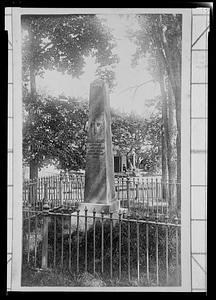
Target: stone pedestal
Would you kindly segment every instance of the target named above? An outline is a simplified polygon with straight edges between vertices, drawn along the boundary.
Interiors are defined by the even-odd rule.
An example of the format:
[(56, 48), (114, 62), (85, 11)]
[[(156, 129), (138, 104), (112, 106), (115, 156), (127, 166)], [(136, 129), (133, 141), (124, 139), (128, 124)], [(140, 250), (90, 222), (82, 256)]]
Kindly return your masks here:
[(80, 211), (83, 212), (85, 208), (85, 206), (88, 210), (88, 215), (92, 215), (93, 210), (95, 210), (96, 213), (101, 213), (102, 211), (106, 214), (107, 214), (111, 211), (112, 212), (119, 212), (120, 208), (120, 202), (116, 200), (117, 201), (114, 201), (110, 204), (92, 203), (87, 203), (85, 202), (80, 204), (79, 207)]
[(84, 203), (81, 203), (79, 208), (82, 212), (86, 206), (88, 209), (88, 213), (91, 213), (95, 207), (96, 213), (100, 213), (102, 210), (107, 214), (110, 210), (115, 211), (119, 211), (119, 201), (117, 201), (115, 197), (114, 176), (114, 164), (111, 127), (111, 121), (110, 110), (109, 97), (106, 85), (103, 80), (95, 80), (90, 87), (89, 114), (88, 131), (87, 148), (86, 165), (85, 180)]

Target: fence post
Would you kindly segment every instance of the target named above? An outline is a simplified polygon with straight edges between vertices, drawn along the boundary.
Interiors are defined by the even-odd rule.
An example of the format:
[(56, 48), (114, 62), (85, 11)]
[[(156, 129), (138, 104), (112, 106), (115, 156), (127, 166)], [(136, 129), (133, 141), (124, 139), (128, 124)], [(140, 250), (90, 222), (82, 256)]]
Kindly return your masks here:
[(179, 259), (179, 236), (178, 229), (179, 231), (178, 226), (179, 220), (177, 216), (175, 218), (175, 224), (177, 225), (176, 228), (176, 277), (177, 285), (181, 284), (180, 283), (180, 274)]
[[(119, 193), (119, 177), (117, 177), (117, 199), (120, 200)], [(123, 205), (123, 204), (122, 203), (122, 205)]]
[(48, 194), (47, 182), (45, 180), (44, 185), (44, 194), (43, 205), (42, 210), (44, 206), (44, 205), (48, 203), (48, 196), (47, 198)]
[(123, 212), (119, 211), (119, 280), (121, 280), (121, 267), (122, 269), (121, 262), (121, 250), (122, 246), (121, 243), (122, 245), (121, 233), (122, 235), (121, 230), (121, 225), (122, 217), (122, 213)]
[[(136, 185), (136, 200), (139, 201), (139, 182), (137, 182)], [(138, 201), (138, 203), (139, 203), (139, 202)]]
[(59, 194), (60, 206), (64, 205), (63, 204), (62, 189), (62, 181), (63, 177), (62, 173), (60, 173), (59, 188)]
[(131, 178), (127, 177), (127, 194), (128, 208), (129, 213), (130, 211), (130, 179)]
[(33, 182), (30, 178), (29, 183), (29, 184), (28, 188), (29, 186), (28, 191), (28, 201), (31, 206), (32, 204), (32, 197), (33, 199), (32, 195), (33, 193), (32, 192), (32, 188)]
[(104, 269), (104, 212), (102, 209), (101, 214), (101, 272), (103, 275)]
[(33, 183), (32, 190), (32, 194), (33, 198), (32, 196), (32, 201), (34, 212), (35, 210), (35, 209), (37, 201), (37, 180), (35, 179)]
[(42, 268), (45, 269), (48, 267), (48, 234), (49, 216), (49, 206), (47, 202), (43, 205), (43, 228), (42, 249)]
[(140, 278), (140, 252), (139, 254), (140, 243), (139, 228), (139, 216), (138, 213), (136, 217), (137, 237), (137, 280), (139, 284)]
[(113, 212), (110, 211), (110, 277), (112, 280), (113, 268), (113, 221), (112, 216), (113, 218)]
[(36, 212), (39, 208), (40, 196), (40, 180), (38, 177), (36, 185), (36, 192), (35, 207)]

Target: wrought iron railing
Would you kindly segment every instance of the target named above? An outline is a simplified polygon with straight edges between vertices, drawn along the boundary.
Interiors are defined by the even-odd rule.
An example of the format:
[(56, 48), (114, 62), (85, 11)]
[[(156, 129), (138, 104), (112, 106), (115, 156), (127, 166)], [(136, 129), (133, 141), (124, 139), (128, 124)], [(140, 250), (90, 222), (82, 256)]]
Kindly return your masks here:
[(102, 213), (88, 213), (87, 207), (83, 212), (71, 208), (70, 210), (61, 209), (56, 211), (51, 211), (47, 204), (43, 207), (43, 211), (37, 214), (29, 209), (27, 217), (23, 220), (23, 262), (34, 268), (46, 269), (49, 268), (67, 270), (75, 274), (79, 274), (85, 272), (100, 276), (108, 285), (130, 285), (135, 283), (140, 286), (177, 286), (181, 284), (181, 257), (180, 253), (181, 243), (181, 226), (179, 218), (171, 219), (167, 214), (163, 221), (158, 216), (153, 220), (147, 215), (141, 219), (138, 215), (125, 212), (114, 213), (110, 212), (107, 216)]
[[(175, 202), (177, 195), (177, 188), (176, 190), (177, 183), (163, 182), (160, 177), (153, 178), (139, 177), (119, 176), (115, 178), (115, 187), (116, 199), (119, 200), (122, 208), (126, 208), (130, 211), (136, 210), (141, 212), (144, 211), (148, 214), (158, 214), (162, 215), (166, 214), (169, 209), (169, 205), (171, 202)], [(84, 175), (71, 175), (67, 176), (53, 176), (40, 178), (34, 181), (24, 181), (23, 188), (23, 208), (28, 210), (29, 206), (33, 211), (41, 211), (44, 203), (48, 203), (51, 209), (62, 207), (66, 208), (75, 207), (80, 202), (84, 202), (84, 193), (85, 179)]]

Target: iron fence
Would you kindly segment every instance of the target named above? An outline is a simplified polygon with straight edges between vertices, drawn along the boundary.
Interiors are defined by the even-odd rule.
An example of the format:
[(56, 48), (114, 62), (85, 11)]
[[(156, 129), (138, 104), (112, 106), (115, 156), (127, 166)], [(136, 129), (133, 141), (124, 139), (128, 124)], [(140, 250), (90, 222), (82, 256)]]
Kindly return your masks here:
[[(176, 197), (176, 190), (177, 183), (164, 182), (159, 178), (132, 177), (126, 176), (115, 177), (115, 188), (116, 198), (120, 201), (121, 207), (126, 208), (129, 210), (135, 210), (139, 211), (144, 210), (148, 214), (166, 214), (169, 208), (169, 201), (170, 197)], [(76, 206), (80, 202), (84, 202), (84, 196), (85, 176), (78, 174), (80, 175), (58, 176), (52, 176), (40, 178), (34, 181), (24, 181), (23, 188), (23, 207), (25, 211), (29, 206), (36, 211), (42, 211), (42, 208), (45, 201), (49, 204), (50, 208), (64, 207), (68, 208)]]
[(167, 214), (162, 222), (158, 216), (153, 220), (147, 215), (143, 217), (123, 211), (116, 213), (111, 212), (107, 215), (93, 211), (93, 213), (88, 212), (87, 208), (81, 212), (75, 209), (66, 210), (62, 209), (55, 211), (50, 209), (46, 203), (41, 212), (36, 214), (29, 208), (28, 213), (23, 220), (23, 263), (27, 263), (31, 267), (44, 269), (49, 268), (67, 270), (75, 274), (79, 274), (85, 272), (100, 276), (108, 285), (125, 285), (136, 284), (142, 286), (177, 286), (181, 284), (181, 267), (180, 244), (181, 226), (180, 221), (177, 217), (171, 220)]

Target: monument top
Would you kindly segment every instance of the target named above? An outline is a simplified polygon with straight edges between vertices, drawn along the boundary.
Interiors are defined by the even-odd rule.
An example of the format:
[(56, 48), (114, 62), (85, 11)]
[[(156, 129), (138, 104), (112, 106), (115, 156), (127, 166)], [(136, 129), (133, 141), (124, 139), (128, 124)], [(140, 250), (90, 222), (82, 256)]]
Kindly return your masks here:
[(93, 85), (106, 85), (105, 81), (101, 79), (96, 79), (90, 84)]

